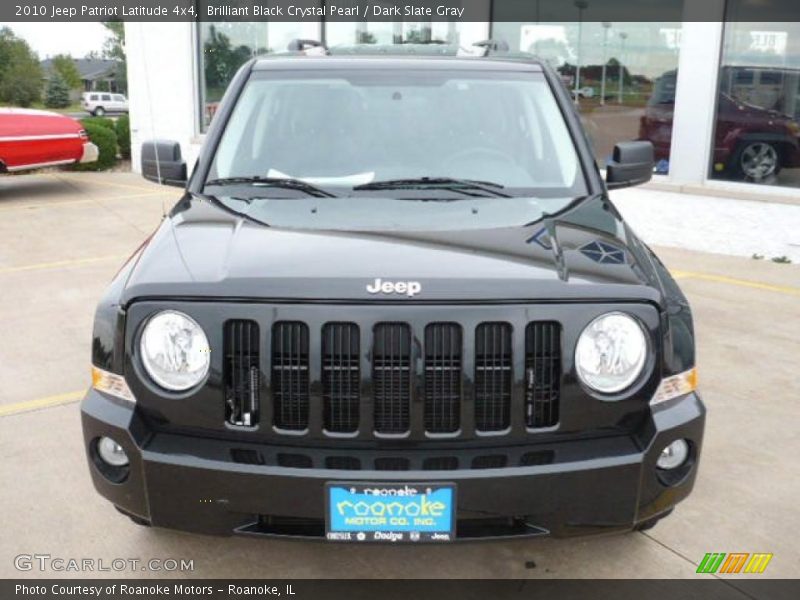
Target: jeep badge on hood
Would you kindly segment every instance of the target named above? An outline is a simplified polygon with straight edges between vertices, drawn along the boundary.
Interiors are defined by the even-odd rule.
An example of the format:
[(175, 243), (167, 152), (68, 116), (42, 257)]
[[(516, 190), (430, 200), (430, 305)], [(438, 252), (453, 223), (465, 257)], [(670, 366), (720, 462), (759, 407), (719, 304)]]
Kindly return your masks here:
[(377, 277), (372, 285), (368, 284), (366, 288), (369, 293), (374, 294), (380, 293), (387, 294), (404, 294), (409, 297), (413, 297), (421, 291), (421, 284), (416, 281), (399, 282), (383, 281)]

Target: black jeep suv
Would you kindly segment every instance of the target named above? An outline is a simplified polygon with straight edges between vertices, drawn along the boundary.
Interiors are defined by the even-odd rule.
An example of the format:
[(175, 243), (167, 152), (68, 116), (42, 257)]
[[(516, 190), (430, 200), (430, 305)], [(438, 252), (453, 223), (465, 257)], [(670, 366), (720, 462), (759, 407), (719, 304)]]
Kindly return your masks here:
[(552, 69), (531, 57), (387, 57), (296, 54), (252, 60), (239, 71), (220, 105), (191, 178), (175, 142), (149, 142), (142, 147), (142, 170), (148, 178), (185, 187), (185, 193), (159, 227), (119, 272), (97, 308), (92, 349), (93, 385), (82, 404), (84, 438), (94, 484), (102, 495), (138, 523), (205, 533), (297, 536), (342, 541), (428, 542), (524, 535), (570, 535), (649, 528), (689, 494), (695, 480), (706, 412), (696, 392), (693, 322), (686, 299), (660, 261), (632, 232), (608, 198), (607, 189), (643, 183), (653, 171), (653, 148), (649, 142), (620, 142), (602, 180), (569, 95)]

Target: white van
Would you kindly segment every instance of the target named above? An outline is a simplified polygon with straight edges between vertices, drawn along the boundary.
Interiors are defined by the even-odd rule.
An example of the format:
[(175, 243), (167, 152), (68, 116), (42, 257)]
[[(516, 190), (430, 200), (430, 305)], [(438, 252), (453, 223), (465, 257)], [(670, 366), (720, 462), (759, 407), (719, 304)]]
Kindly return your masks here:
[(127, 98), (123, 94), (104, 92), (85, 92), (82, 96), (81, 106), (88, 112), (96, 116), (102, 116), (108, 113), (127, 113), (129, 110)]

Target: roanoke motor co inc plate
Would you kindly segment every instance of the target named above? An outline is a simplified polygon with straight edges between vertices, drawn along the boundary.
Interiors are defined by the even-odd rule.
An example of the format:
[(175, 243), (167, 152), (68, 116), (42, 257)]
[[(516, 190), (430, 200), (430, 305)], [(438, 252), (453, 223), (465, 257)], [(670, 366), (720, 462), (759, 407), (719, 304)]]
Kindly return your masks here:
[(455, 483), (365, 483), (331, 482), (326, 485), (326, 538), (332, 541), (358, 542), (449, 542), (455, 539), (455, 525), (456, 503)]

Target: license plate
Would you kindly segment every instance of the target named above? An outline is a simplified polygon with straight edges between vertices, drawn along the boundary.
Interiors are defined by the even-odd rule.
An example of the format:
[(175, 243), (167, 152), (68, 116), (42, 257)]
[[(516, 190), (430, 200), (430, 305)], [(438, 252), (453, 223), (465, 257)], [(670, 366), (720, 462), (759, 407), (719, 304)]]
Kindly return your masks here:
[(455, 539), (455, 485), (451, 483), (424, 484), (406, 483), (349, 483), (329, 482), (326, 487), (326, 538), (332, 541), (361, 542), (449, 542)]

